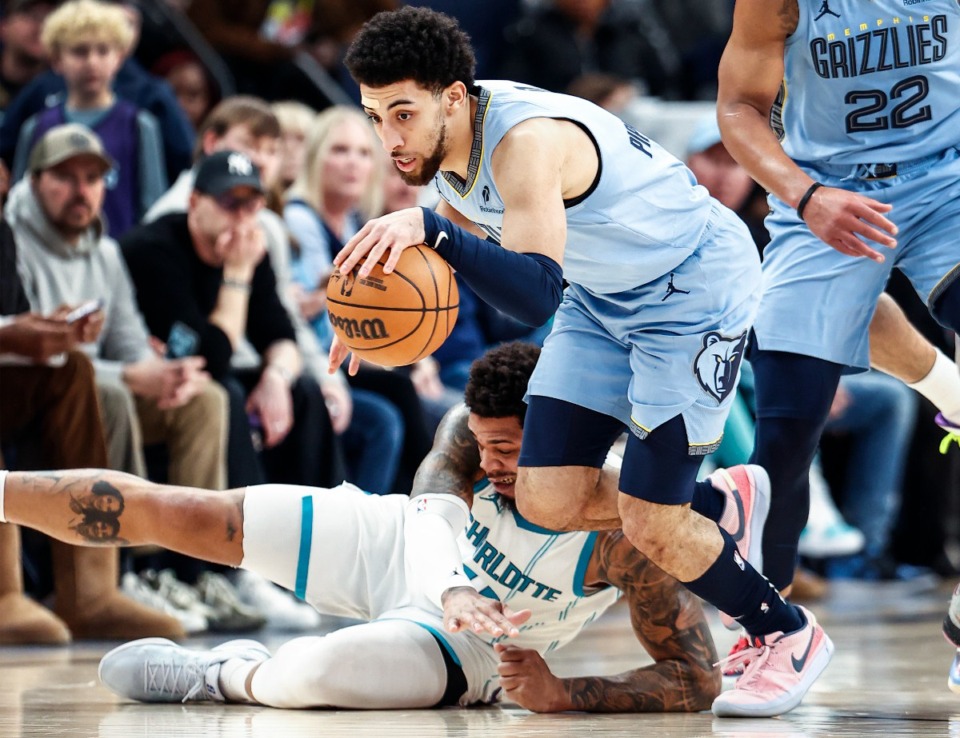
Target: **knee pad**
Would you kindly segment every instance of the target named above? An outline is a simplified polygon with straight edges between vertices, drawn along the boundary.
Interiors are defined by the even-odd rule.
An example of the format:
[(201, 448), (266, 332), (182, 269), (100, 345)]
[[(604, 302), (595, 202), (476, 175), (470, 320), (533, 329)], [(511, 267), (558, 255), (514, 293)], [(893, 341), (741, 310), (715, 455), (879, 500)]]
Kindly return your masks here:
[(631, 433), (628, 439), (620, 474), (620, 491), (633, 497), (660, 504), (671, 505), (686, 504), (692, 500), (696, 475), (703, 460), (703, 456), (691, 456), (683, 416), (677, 416), (649, 433), (643, 441)]
[(583, 466), (601, 468), (613, 441), (625, 430), (625, 425), (616, 418), (558, 399), (541, 396), (531, 396), (524, 423), (522, 444), (519, 465), (529, 467), (564, 466)]

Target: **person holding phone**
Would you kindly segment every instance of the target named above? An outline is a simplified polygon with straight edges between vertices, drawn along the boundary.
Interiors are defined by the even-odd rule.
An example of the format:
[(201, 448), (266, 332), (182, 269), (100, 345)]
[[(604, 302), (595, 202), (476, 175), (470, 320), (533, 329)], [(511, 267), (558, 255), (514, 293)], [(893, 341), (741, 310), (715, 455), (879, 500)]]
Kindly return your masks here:
[(94, 362), (99, 392), (104, 403), (110, 466), (144, 476), (143, 444), (164, 444), (169, 452), (168, 479), (222, 490), (226, 485), (226, 397), (221, 388), (210, 381), (202, 358), (190, 357), (172, 360), (157, 354), (134, 299), (133, 288), (116, 243), (104, 234), (101, 217), (106, 175), (113, 163), (96, 134), (78, 123), (54, 127), (37, 142), (29, 158), (29, 175), (12, 188), (5, 213), (19, 239), (18, 267), (32, 308), (48, 314), (63, 303), (74, 305), (101, 300), (101, 311), (90, 305), (78, 312), (94, 311), (78, 323), (84, 325), (100, 316), (102, 331), (82, 346)]
[[(92, 365), (79, 346), (95, 340), (103, 327), (103, 311), (89, 308), (78, 313), (65, 306), (48, 315), (32, 312), (16, 267), (16, 246), (12, 229), (4, 219), (0, 223), (0, 445), (15, 444), (20, 451), (18, 467), (56, 469), (107, 464), (106, 448)], [(56, 605), (52, 612), (24, 594), (19, 527), (0, 523), (0, 645), (59, 644), (74, 638), (112, 639), (129, 637), (133, 634), (176, 637), (184, 633), (176, 619), (126, 598), (117, 590), (117, 552), (54, 543), (51, 550)], [(0, 454), (0, 469), (6, 466)]]

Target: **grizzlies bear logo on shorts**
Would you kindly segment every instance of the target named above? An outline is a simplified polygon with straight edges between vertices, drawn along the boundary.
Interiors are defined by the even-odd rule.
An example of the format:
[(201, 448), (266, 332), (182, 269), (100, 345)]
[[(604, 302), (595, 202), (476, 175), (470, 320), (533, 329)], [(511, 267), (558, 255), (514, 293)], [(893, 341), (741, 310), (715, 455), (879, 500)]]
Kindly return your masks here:
[(739, 369), (744, 353), (747, 336), (746, 332), (737, 337), (727, 338), (716, 332), (711, 332), (703, 336), (703, 347), (695, 359), (694, 370), (698, 380), (703, 389), (720, 403), (732, 392), (736, 385)]

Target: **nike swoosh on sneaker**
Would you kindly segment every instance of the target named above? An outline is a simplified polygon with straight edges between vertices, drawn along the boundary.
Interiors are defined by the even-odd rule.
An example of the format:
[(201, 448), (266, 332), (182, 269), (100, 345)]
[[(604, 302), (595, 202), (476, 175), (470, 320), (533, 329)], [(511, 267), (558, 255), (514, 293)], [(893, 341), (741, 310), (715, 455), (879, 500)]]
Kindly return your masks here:
[(797, 673), (801, 672), (804, 667), (810, 652), (815, 634), (815, 630), (811, 628), (811, 634), (807, 646), (800, 659), (797, 659), (795, 656), (791, 655), (791, 660), (793, 667)]
[(737, 486), (733, 486), (731, 490), (732, 495), (737, 507), (738, 525), (736, 532), (730, 534), (734, 542), (738, 543), (742, 540), (745, 530), (745, 514), (743, 502)]

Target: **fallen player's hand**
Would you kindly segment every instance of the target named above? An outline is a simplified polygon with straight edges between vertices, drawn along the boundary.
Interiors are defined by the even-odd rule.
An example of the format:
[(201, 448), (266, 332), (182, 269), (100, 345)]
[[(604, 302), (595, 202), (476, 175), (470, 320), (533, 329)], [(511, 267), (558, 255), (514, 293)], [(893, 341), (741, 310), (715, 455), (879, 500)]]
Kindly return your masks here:
[(485, 597), (470, 587), (452, 587), (444, 592), (442, 596), (444, 625), (449, 632), (456, 632), (467, 629), (479, 633), (485, 632), (496, 637), (506, 636), (513, 637), (519, 635), (519, 627), (529, 619), (532, 613), (529, 609), (514, 612), (510, 607), (496, 600)]
[(539, 653), (531, 649), (498, 643), (494, 647), (501, 661), (498, 667), (501, 686), (505, 696), (525, 709), (541, 713), (556, 712), (569, 709), (567, 697), (561, 680), (553, 675), (546, 663)]

